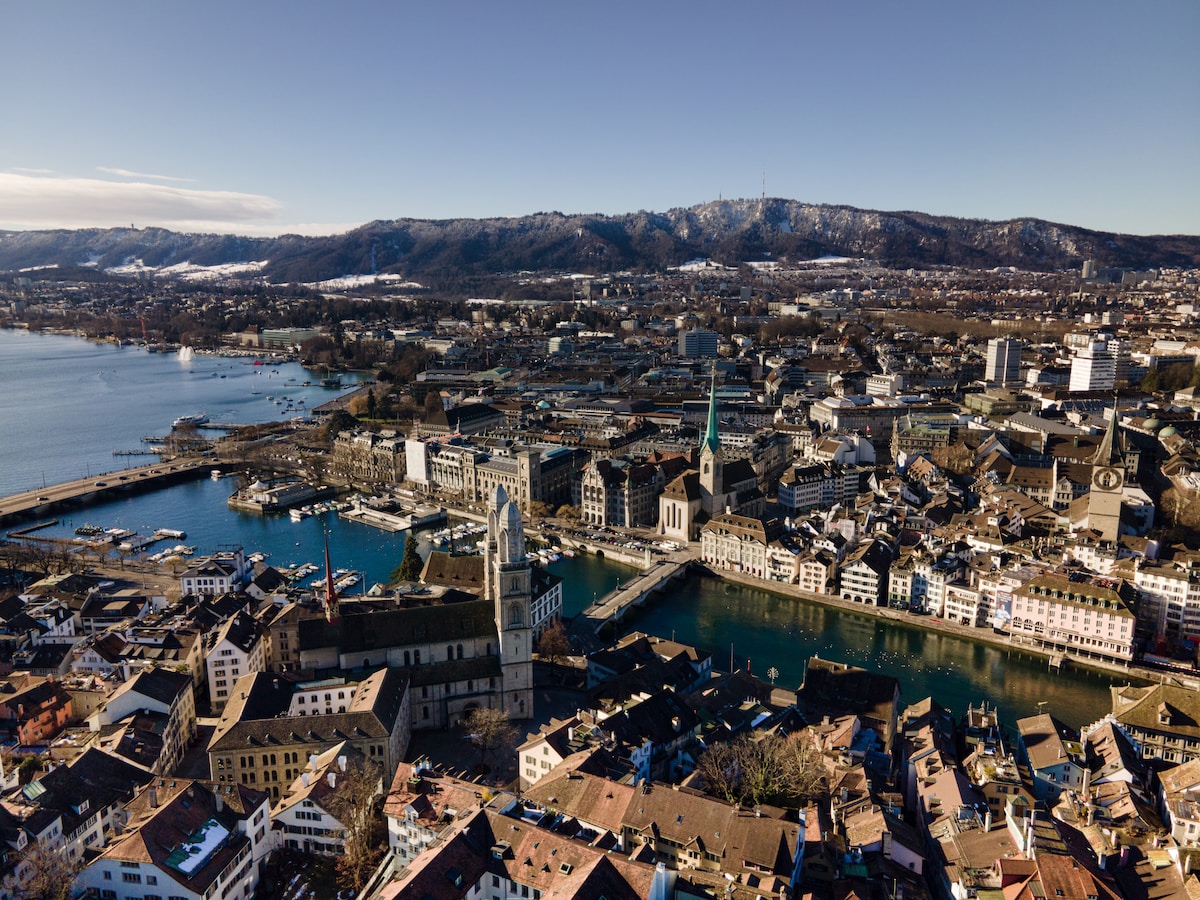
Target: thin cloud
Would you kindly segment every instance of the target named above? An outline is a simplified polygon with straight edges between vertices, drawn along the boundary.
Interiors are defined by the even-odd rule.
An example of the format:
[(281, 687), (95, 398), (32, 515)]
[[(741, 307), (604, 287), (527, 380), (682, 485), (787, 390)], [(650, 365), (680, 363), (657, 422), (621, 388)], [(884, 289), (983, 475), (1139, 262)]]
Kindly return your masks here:
[(126, 178), (143, 179), (158, 181), (185, 183), (194, 182), (194, 179), (163, 175), (143, 173), (120, 168), (98, 166), (97, 170), (104, 173)]
[(0, 227), (12, 229), (107, 227), (124, 225), (155, 226), (180, 230), (196, 230), (240, 233), (264, 226), (279, 229), (280, 202), (268, 196), (235, 192), (199, 190), (142, 182), (115, 182), (88, 178), (40, 177), (0, 172)]
[(53, 175), (57, 174), (54, 170), (35, 168), (14, 167), (10, 169), (11, 172), (29, 175)]

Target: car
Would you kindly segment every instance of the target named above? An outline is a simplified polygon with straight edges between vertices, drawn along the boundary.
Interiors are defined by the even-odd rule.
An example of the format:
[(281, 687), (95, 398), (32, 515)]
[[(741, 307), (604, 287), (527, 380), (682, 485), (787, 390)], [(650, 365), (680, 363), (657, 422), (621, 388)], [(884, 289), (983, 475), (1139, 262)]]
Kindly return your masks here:
[(37, 498), (38, 502), (49, 502), (50, 498), (46, 496), (40, 496)]
[(97, 481), (93, 484), (98, 487), (106, 487), (107, 483), (103, 481)]

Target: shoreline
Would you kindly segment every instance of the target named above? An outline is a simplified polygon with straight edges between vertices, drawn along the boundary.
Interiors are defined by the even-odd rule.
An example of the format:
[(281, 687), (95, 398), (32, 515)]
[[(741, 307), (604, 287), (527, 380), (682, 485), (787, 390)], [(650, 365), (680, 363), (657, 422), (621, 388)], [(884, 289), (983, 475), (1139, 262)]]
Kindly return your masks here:
[[(917, 617), (888, 607), (880, 607), (848, 601), (837, 595), (816, 594), (802, 591), (794, 586), (777, 582), (769, 582), (734, 572), (714, 571), (696, 559), (692, 565), (702, 576), (731, 581), (746, 587), (764, 590), (782, 597), (861, 614), (880, 619), (900, 622), (916, 628), (1019, 652), (1026, 652), (1033, 656), (1048, 660), (1056, 654), (1035, 645), (1016, 642), (999, 636), (990, 630), (939, 620), (935, 621), (926, 616)], [(1198, 679), (1189, 679), (1181, 673), (1173, 673), (1131, 664), (1127, 667), (1067, 654), (1064, 658), (1067, 664), (1108, 676), (1125, 675), (1133, 681), (1160, 683), (1170, 680), (1193, 688)]]

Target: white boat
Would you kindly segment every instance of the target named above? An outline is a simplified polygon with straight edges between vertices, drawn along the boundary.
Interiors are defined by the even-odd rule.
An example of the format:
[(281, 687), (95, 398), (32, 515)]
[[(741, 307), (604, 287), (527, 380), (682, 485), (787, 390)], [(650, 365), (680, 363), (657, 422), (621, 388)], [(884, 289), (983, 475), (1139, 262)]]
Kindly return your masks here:
[(173, 421), (172, 427), (175, 428), (190, 426), (194, 427), (205, 424), (210, 420), (207, 414), (202, 412), (197, 414), (180, 416)]
[(292, 521), (299, 522), (306, 518), (310, 517), (312, 515), (311, 511), (295, 508), (290, 510), (289, 514)]
[(160, 528), (155, 531), (155, 535), (157, 539), (169, 539), (181, 540), (186, 538), (186, 532), (176, 529)]

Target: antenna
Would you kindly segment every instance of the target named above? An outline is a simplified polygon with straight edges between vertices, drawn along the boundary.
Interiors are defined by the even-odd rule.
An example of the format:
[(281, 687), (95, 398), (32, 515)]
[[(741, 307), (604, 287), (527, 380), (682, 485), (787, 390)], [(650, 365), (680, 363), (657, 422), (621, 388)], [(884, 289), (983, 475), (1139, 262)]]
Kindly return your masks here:
[(765, 166), (763, 170), (762, 181), (762, 199), (765, 203)]

